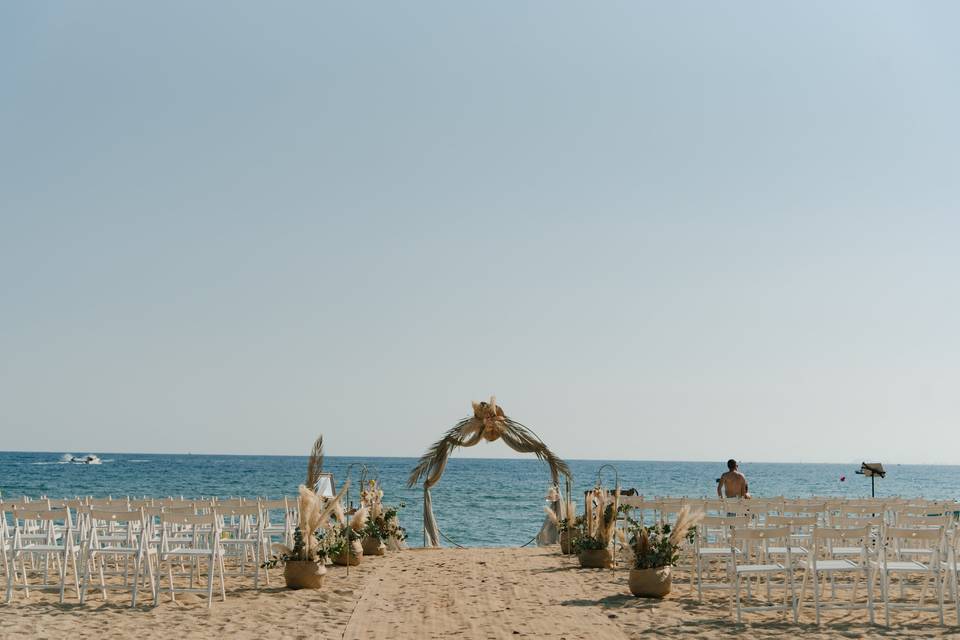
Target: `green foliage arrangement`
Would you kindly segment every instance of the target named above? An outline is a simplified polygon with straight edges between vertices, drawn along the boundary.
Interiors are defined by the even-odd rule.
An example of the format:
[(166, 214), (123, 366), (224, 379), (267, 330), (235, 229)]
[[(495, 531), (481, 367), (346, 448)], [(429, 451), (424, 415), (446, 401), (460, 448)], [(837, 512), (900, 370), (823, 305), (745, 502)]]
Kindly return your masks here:
[(277, 552), (261, 564), (261, 568), (274, 568), (292, 561), (312, 561), (323, 564), (331, 556), (324, 542), (324, 535), (327, 529), (321, 529), (315, 532), (314, 537), (316, 541), (308, 545), (304, 540), (301, 528), (298, 526), (294, 531), (294, 545), (291, 549), (283, 545), (275, 544), (273, 549)]
[(680, 558), (680, 548), (684, 541), (693, 543), (696, 533), (695, 525), (700, 520), (700, 515), (691, 514), (689, 507), (684, 507), (673, 526), (668, 523), (658, 524), (647, 527), (629, 518), (631, 538), (630, 545), (634, 554), (634, 569), (650, 569), (677, 565)]

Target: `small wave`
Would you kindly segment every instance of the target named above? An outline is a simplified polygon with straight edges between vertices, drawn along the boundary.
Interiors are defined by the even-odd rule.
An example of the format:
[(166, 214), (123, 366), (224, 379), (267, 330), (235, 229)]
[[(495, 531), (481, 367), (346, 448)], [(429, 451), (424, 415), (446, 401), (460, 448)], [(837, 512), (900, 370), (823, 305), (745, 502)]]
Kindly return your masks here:
[(152, 462), (151, 460), (147, 459), (130, 459), (132, 460), (127, 460), (124, 462), (133, 463), (145, 463)]

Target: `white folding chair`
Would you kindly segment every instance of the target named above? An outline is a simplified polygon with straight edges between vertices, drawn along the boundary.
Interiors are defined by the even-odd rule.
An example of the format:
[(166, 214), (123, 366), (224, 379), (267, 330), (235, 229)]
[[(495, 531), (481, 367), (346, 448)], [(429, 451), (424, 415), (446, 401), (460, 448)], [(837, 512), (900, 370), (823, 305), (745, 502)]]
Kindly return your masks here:
[[(6, 581), (7, 577), (13, 569), (10, 560), (12, 552), (12, 529), (8, 521), (9, 504), (0, 503), (0, 560), (2, 560), (3, 580)], [(14, 581), (18, 580), (18, 576), (14, 573), (13, 577)]]
[[(170, 593), (171, 599), (175, 601), (177, 593), (206, 593), (208, 608), (212, 605), (214, 581), (219, 575), (221, 598), (225, 601), (223, 550), (220, 539), (221, 535), (220, 518), (215, 514), (194, 515), (163, 512), (159, 515), (161, 528), (159, 547), (157, 552), (158, 562), (154, 605), (158, 604), (161, 593)], [(185, 560), (190, 560), (189, 586), (183, 587), (176, 584), (174, 577), (174, 564)], [(199, 573), (199, 562), (205, 559), (207, 564), (206, 588), (193, 587), (195, 578)], [(164, 565), (168, 579), (168, 585), (165, 589), (162, 584)]]
[[(237, 565), (237, 572), (228, 575), (246, 576), (248, 565), (253, 569), (254, 581), (254, 589), (259, 588), (261, 567), (264, 558), (270, 547), (269, 538), (264, 530), (263, 512), (258, 504), (249, 504), (244, 506), (218, 507), (217, 513), (225, 524), (229, 521), (229, 527), (223, 524), (223, 534), (221, 538), (225, 558), (233, 558)], [(265, 571), (266, 583), (269, 587), (269, 572)]]
[[(85, 603), (93, 568), (96, 568), (99, 578), (99, 587), (105, 601), (109, 590), (131, 590), (131, 607), (136, 607), (141, 578), (145, 577), (155, 599), (155, 562), (157, 550), (148, 544), (148, 529), (142, 509), (135, 512), (121, 513), (92, 509), (86, 514), (87, 530), (82, 551), (83, 576), (80, 597), (81, 604)], [(107, 571), (107, 558), (116, 561), (123, 557), (123, 571)], [(105, 579), (105, 575), (122, 576), (124, 581), (119, 585), (112, 583), (108, 585)]]
[[(791, 529), (787, 527), (749, 528), (735, 528), (730, 533), (730, 551), (729, 558), (732, 579), (731, 586), (731, 599), (736, 605), (736, 619), (739, 624), (742, 620), (742, 612), (767, 612), (776, 611), (793, 612), (793, 621), (797, 618), (791, 547)], [(741, 585), (745, 578), (748, 582), (751, 575), (766, 582), (767, 605), (742, 606)], [(777, 574), (783, 574), (783, 604), (774, 604), (772, 596), (772, 578)], [(770, 559), (769, 546), (772, 541), (776, 547), (782, 549), (786, 557), (785, 565)], [(752, 557), (746, 558), (744, 563), (737, 562), (742, 549), (745, 556), (752, 552)]]
[[(952, 516), (943, 514), (931, 515), (907, 514), (899, 511), (896, 515), (896, 527), (908, 529), (939, 529), (946, 532), (952, 524)], [(906, 556), (911, 557), (916, 556), (931, 557), (932, 550), (925, 545), (903, 544), (898, 544), (897, 551), (897, 559), (901, 559)]]
[(768, 515), (765, 523), (769, 527), (786, 527), (790, 529), (788, 544), (784, 546), (774, 545), (767, 548), (767, 554), (778, 556), (785, 556), (789, 553), (792, 562), (800, 562), (808, 552), (808, 548), (812, 542), (812, 532), (818, 521), (818, 517), (814, 515), (806, 516), (790, 516)]
[(735, 527), (744, 528), (749, 525), (749, 518), (745, 516), (726, 517), (722, 516), (705, 516), (698, 522), (694, 548), (698, 600), (702, 600), (704, 589), (723, 589), (728, 588), (728, 584), (704, 584), (704, 567), (709, 574), (713, 562), (722, 562), (725, 571), (728, 567), (729, 555), (741, 552), (730, 544), (730, 532)]
[[(29, 589), (58, 589), (60, 602), (64, 601), (67, 574), (71, 564), (75, 588), (79, 598), (78, 561), (79, 551), (74, 533), (70, 509), (54, 510), (34, 510), (27, 508), (15, 508), (13, 512), (13, 536), (10, 547), (10, 566), (7, 573), (7, 603), (12, 602), (15, 585), (14, 577), (19, 575), (25, 596), (29, 598)], [(30, 585), (26, 560), (30, 559), (31, 567), (35, 568), (38, 557), (43, 559), (42, 582)], [(50, 564), (51, 558), (55, 564), (58, 582), (50, 582)], [(20, 558), (20, 570), (16, 568)]]
[(960, 625), (960, 587), (960, 554), (957, 547), (960, 546), (960, 532), (957, 528), (953, 528), (947, 532), (946, 537), (948, 540), (946, 558), (942, 560), (941, 566), (945, 574), (944, 578), (950, 590), (950, 596), (953, 601), (957, 617), (957, 624)]
[[(828, 609), (867, 610), (872, 625), (874, 619), (873, 582), (867, 544), (870, 537), (870, 527), (850, 528), (838, 528), (816, 527), (812, 533), (812, 544), (802, 565), (804, 572), (800, 597), (798, 601), (798, 614), (802, 606), (808, 578), (812, 580), (816, 620), (817, 625), (821, 624), (821, 610)], [(844, 603), (822, 604), (821, 578), (828, 576), (831, 580), (831, 597), (835, 599), (836, 589), (833, 580), (834, 574), (850, 574), (853, 578), (851, 589), (851, 601)], [(849, 558), (832, 558), (832, 550), (836, 545), (852, 549), (855, 544), (859, 550), (859, 556), (856, 562)], [(864, 581), (867, 598), (866, 604), (857, 603), (857, 592), (861, 575)]]
[[(262, 499), (258, 501), (261, 508), (264, 520), (264, 534), (269, 538), (271, 543), (275, 537), (288, 546), (292, 546), (293, 542), (293, 533), (295, 526), (293, 519), (290, 516), (290, 512), (287, 499)], [(272, 518), (278, 512), (282, 517), (282, 522), (274, 524)], [(269, 546), (267, 550), (269, 555)]]
[[(881, 591), (884, 604), (886, 625), (890, 626), (890, 611), (894, 608), (938, 613), (940, 624), (944, 624), (943, 599), (943, 585), (940, 579), (941, 571), (941, 551), (944, 539), (944, 531), (941, 527), (933, 528), (913, 529), (894, 527), (887, 527), (884, 533), (884, 541), (878, 550), (878, 558), (872, 563), (880, 575)], [(890, 578), (896, 574), (905, 575), (921, 575), (925, 577), (917, 606), (903, 602), (890, 602)], [(928, 585), (932, 581), (937, 599), (937, 606), (924, 607), (924, 599)], [(905, 577), (899, 579), (901, 598), (905, 597), (904, 586)], [(928, 558), (926, 562), (915, 559), (903, 559), (905, 555)], [(912, 553), (905, 553), (908, 549)]]

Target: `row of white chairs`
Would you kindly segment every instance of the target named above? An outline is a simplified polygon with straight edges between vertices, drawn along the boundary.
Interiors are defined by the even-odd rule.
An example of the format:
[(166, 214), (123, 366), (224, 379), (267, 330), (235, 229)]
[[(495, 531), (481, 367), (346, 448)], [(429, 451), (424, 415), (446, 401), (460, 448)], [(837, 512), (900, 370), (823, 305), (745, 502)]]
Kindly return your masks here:
[[(698, 524), (694, 543), (684, 548), (682, 569), (689, 570), (691, 587), (701, 599), (706, 588), (726, 589), (739, 622), (743, 611), (764, 610), (792, 611), (795, 621), (799, 616), (808, 580), (812, 585), (817, 624), (824, 608), (851, 607), (851, 603), (834, 602), (837, 590), (853, 589), (852, 608), (867, 609), (871, 623), (874, 619), (876, 582), (888, 625), (891, 609), (906, 608), (937, 613), (942, 624), (945, 589), (953, 600), (960, 622), (960, 592), (958, 585), (958, 535), (956, 514), (960, 507), (954, 502), (913, 499), (855, 500), (781, 498), (757, 500), (686, 499), (627, 497), (621, 501), (634, 511), (634, 519), (670, 524), (683, 507), (706, 514)], [(750, 590), (751, 580), (764, 581), (769, 595), (771, 577), (782, 576), (783, 602), (755, 607), (744, 606), (740, 595), (744, 584)], [(891, 600), (892, 581), (896, 577), (901, 601), (905, 597), (906, 576), (924, 579), (917, 604)], [(704, 579), (711, 566), (720, 565), (722, 579), (712, 582)], [(819, 582), (829, 580), (831, 597), (825, 605)], [(803, 571), (800, 595), (795, 592), (794, 573)], [(862, 579), (866, 601), (857, 603), (855, 596)], [(924, 603), (928, 588), (936, 596), (935, 606)], [(846, 575), (848, 582), (838, 582), (836, 577)]]
[[(269, 586), (269, 572), (260, 568), (274, 541), (291, 542), (296, 519), (295, 500), (196, 501), (172, 499), (143, 501), (74, 499), (70, 500), (34, 500), (0, 504), (0, 553), (6, 578), (6, 598), (9, 603), (18, 589), (28, 598), (30, 589), (57, 589), (62, 603), (70, 577), (78, 599), (83, 603), (91, 586), (98, 588), (106, 599), (108, 589), (118, 588), (131, 591), (131, 604), (135, 607), (140, 589), (148, 587), (156, 604), (162, 593), (200, 592), (206, 594), (208, 606), (212, 603), (215, 580), (219, 582), (221, 598), (225, 598), (226, 557), (231, 560), (232, 575), (252, 576), (254, 589), (260, 586), (261, 573)], [(270, 513), (282, 512), (283, 523), (271, 524)], [(177, 576), (190, 579), (185, 587), (177, 583)], [(205, 574), (205, 587), (195, 586)], [(122, 580), (106, 581), (111, 573)], [(206, 562), (206, 573), (201, 571), (201, 562)], [(31, 584), (30, 571), (37, 575)]]
[(879, 515), (889, 524), (896, 524), (897, 515), (916, 516), (936, 514), (941, 515), (954, 515), (960, 512), (960, 503), (952, 501), (897, 498), (874, 499), (798, 498), (792, 499), (781, 497), (746, 500), (738, 499), (646, 498), (642, 496), (623, 496), (620, 503), (630, 507), (642, 518), (664, 521), (687, 505), (693, 510), (712, 515), (748, 515), (762, 520), (766, 515), (817, 515), (819, 522), (825, 526), (842, 518), (861, 517)]
[[(808, 578), (812, 584), (817, 624), (821, 622), (822, 598), (820, 588), (821, 578), (829, 578), (831, 596), (836, 597), (838, 574), (845, 574), (853, 579), (852, 607), (846, 604), (835, 604), (831, 608), (868, 608), (870, 621), (874, 621), (874, 588), (878, 579), (886, 623), (890, 624), (890, 610), (903, 607), (936, 612), (942, 625), (944, 619), (943, 600), (945, 587), (951, 591), (960, 621), (960, 597), (956, 588), (958, 576), (958, 536), (948, 534), (944, 527), (907, 528), (885, 527), (879, 540), (871, 526), (845, 528), (813, 526), (808, 539), (797, 541), (795, 528), (779, 523), (758, 527), (751, 526), (743, 517), (708, 517), (700, 524), (693, 548), (695, 568), (692, 572), (699, 596), (708, 585), (704, 584), (705, 564), (720, 561), (726, 579), (710, 586), (729, 590), (739, 622), (742, 611), (764, 610), (769, 607), (754, 609), (742, 607), (740, 596), (743, 579), (750, 576), (762, 576), (768, 580), (776, 572), (784, 576), (784, 588), (797, 620)], [(899, 577), (900, 598), (904, 597), (907, 576), (922, 576), (924, 583), (917, 605), (891, 601), (891, 578)], [(795, 571), (803, 571), (803, 587), (798, 598), (793, 588)], [(926, 590), (932, 587), (937, 599), (936, 607), (924, 606)], [(856, 592), (862, 577), (866, 603), (856, 603)]]

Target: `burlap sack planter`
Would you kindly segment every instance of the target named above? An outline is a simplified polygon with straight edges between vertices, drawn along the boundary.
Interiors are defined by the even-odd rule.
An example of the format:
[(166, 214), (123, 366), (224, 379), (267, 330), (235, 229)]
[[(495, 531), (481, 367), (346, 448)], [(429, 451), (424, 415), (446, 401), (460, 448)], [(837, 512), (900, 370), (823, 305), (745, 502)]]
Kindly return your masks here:
[(323, 583), (323, 579), (326, 572), (326, 567), (312, 561), (286, 561), (284, 569), (284, 577), (286, 582), (286, 586), (291, 589), (320, 589)]
[(368, 536), (362, 539), (362, 550), (364, 556), (385, 556), (386, 546), (379, 538)]
[(613, 565), (613, 559), (612, 552), (608, 549), (598, 549), (594, 550), (583, 550), (578, 555), (580, 566), (584, 568), (611, 568)]
[(363, 555), (363, 547), (360, 540), (353, 540), (350, 544), (350, 549), (349, 558), (346, 551), (333, 558), (333, 563), (340, 566), (354, 566), (359, 565)]
[(632, 594), (639, 597), (662, 598), (670, 593), (672, 584), (672, 572), (670, 566), (645, 569), (632, 569), (629, 573), (628, 586)]

